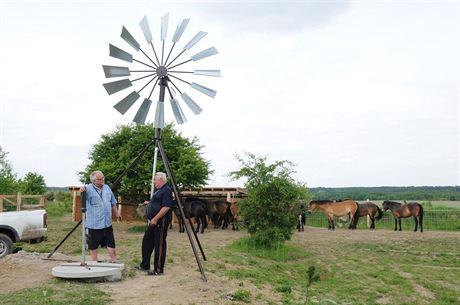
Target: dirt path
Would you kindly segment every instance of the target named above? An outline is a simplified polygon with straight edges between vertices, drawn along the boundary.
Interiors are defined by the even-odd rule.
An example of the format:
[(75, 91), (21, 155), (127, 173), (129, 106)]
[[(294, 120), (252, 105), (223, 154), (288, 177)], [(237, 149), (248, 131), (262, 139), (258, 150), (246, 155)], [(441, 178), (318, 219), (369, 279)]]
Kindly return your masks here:
[[(234, 304), (231, 299), (231, 294), (240, 288), (240, 281), (226, 278), (210, 272), (208, 267), (219, 257), (219, 250), (226, 246), (231, 241), (245, 236), (246, 233), (211, 229), (199, 237), (208, 257), (208, 262), (203, 262), (208, 281), (202, 282), (196, 261), (191, 250), (187, 236), (173, 231), (168, 234), (168, 250), (173, 261), (166, 264), (164, 276), (149, 276), (137, 271), (134, 276), (128, 277), (119, 282), (95, 284), (101, 289), (109, 292), (115, 305), (128, 304), (211, 304)], [(371, 231), (363, 230), (351, 231), (343, 229), (332, 232), (322, 228), (305, 227), (305, 232), (295, 233), (293, 238), (294, 242), (310, 247), (327, 250), (328, 243), (335, 242), (353, 243), (355, 241), (374, 243), (392, 242), (397, 243), (415, 242), (430, 239), (443, 239), (447, 238), (460, 239), (460, 232), (432, 232), (428, 231), (423, 233), (405, 232), (398, 232), (383, 230)], [(50, 280), (52, 267), (61, 263), (60, 261), (50, 261), (42, 260), (47, 254), (20, 253), (0, 259), (0, 294), (38, 286)], [(280, 298), (273, 293), (270, 287), (260, 289), (245, 281), (243, 289), (251, 291), (253, 296), (261, 293), (274, 301)], [(78, 257), (68, 257), (57, 253), (54, 257), (60, 259), (78, 259)], [(138, 239), (140, 235), (131, 235)], [(253, 299), (253, 303), (257, 304), (257, 300)], [(132, 266), (126, 266), (132, 270)]]
[[(29, 253), (22, 251), (18, 253), (6, 256), (4, 259), (0, 260), (0, 294), (4, 293), (17, 291), (22, 289), (36, 287), (52, 279), (51, 270), (53, 267), (63, 263), (63, 261), (43, 260), (48, 254), (39, 253)], [(71, 258), (56, 252), (53, 256), (54, 259), (66, 260)]]
[[(168, 257), (173, 257), (174, 261), (165, 265), (165, 274), (161, 276), (149, 276), (142, 272), (137, 271), (135, 276), (119, 282), (101, 284), (105, 290), (111, 291), (114, 305), (135, 304), (224, 304), (228, 301), (227, 295), (238, 288), (238, 283), (225, 278), (219, 277), (212, 273), (207, 271), (207, 261), (202, 261), (208, 282), (203, 281), (195, 258), (192, 251), (186, 234), (179, 234), (174, 230), (168, 234)], [(218, 254), (218, 250), (233, 240), (242, 237), (246, 233), (210, 229), (204, 234), (199, 234), (199, 238), (209, 262)]]

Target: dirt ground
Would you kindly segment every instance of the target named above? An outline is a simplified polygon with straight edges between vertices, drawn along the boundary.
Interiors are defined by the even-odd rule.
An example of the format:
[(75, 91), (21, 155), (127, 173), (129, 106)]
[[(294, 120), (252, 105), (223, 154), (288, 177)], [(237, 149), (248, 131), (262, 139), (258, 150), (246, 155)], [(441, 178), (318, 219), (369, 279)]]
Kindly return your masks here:
[[(234, 304), (231, 299), (231, 294), (240, 288), (239, 281), (220, 276), (210, 272), (206, 272), (208, 282), (202, 281), (195, 258), (191, 251), (187, 235), (172, 231), (168, 236), (168, 251), (174, 251), (178, 249), (190, 249), (189, 255), (176, 256), (173, 262), (167, 263), (164, 276), (148, 276), (144, 273), (136, 272), (134, 276), (127, 277), (118, 282), (97, 283), (98, 287), (110, 294), (115, 305), (130, 304)], [(399, 232), (384, 230), (369, 231), (365, 230), (350, 231), (341, 229), (331, 232), (323, 228), (306, 227), (304, 232), (295, 232), (294, 240), (307, 247), (320, 247), (327, 251), (326, 243), (344, 241), (350, 242), (357, 241), (363, 241), (379, 243), (385, 240), (400, 243), (407, 240), (416, 241), (441, 238), (456, 238), (460, 240), (460, 232), (432, 232), (416, 233), (407, 231)], [(52, 279), (51, 270), (53, 266), (59, 265), (63, 261), (53, 261), (43, 260), (46, 254), (20, 252), (8, 256), (0, 261), (0, 294), (38, 286)], [(235, 232), (228, 230), (224, 231), (211, 229), (204, 234), (198, 235), (209, 260), (218, 255), (218, 250), (230, 242), (246, 235), (243, 231)], [(251, 291), (252, 295), (261, 293), (273, 300), (280, 298), (272, 292), (270, 287), (260, 289), (245, 281), (243, 289)], [(71, 257), (56, 253), (53, 258), (63, 260), (69, 259), (80, 260), (77, 256)], [(208, 262), (203, 262), (205, 270)], [(258, 304), (256, 299), (253, 304)]]

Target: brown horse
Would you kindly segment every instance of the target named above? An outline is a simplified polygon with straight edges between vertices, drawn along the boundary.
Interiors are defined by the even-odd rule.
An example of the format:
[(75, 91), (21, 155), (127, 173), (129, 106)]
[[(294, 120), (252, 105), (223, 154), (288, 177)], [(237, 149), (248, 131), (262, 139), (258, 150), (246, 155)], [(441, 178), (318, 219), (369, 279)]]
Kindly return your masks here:
[(384, 211), (390, 209), (393, 215), (395, 222), (395, 231), (397, 231), (397, 225), (399, 221), (399, 231), (401, 231), (401, 218), (414, 217), (415, 225), (414, 233), (418, 230), (418, 225), (420, 222), (420, 232), (423, 232), (423, 219), (424, 211), (422, 205), (416, 202), (410, 202), (403, 205), (402, 203), (391, 201), (383, 201), (383, 207)]
[(356, 229), (356, 227), (354, 219), (358, 217), (359, 213), (359, 207), (358, 203), (352, 200), (335, 201), (329, 200), (318, 200), (309, 202), (309, 207), (308, 212), (311, 214), (314, 210), (319, 209), (328, 219), (328, 229), (335, 230), (335, 227), (333, 217), (335, 216), (340, 217), (348, 215), (350, 219), (349, 229)]
[(380, 220), (383, 216), (383, 211), (375, 204), (371, 202), (368, 202), (364, 203), (359, 203), (359, 217), (357, 217), (356, 216), (355, 222), (355, 226), (357, 226), (360, 217), (368, 216), (370, 217), (371, 221), (370, 229), (375, 229), (375, 220)]
[(237, 203), (232, 203), (229, 208), (228, 211), (230, 211), (229, 219), (229, 223), (230, 221), (232, 225), (232, 230), (238, 230), (238, 219), (239, 207)]

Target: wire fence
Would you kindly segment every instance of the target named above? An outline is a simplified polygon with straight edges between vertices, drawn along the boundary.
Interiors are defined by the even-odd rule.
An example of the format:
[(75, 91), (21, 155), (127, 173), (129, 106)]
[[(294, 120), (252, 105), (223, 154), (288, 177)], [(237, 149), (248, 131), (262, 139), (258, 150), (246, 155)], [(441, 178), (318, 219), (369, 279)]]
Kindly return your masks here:
[[(460, 210), (424, 210), (423, 225), (424, 230), (453, 231), (460, 231)], [(319, 211), (316, 211), (311, 214), (306, 214), (306, 226), (323, 227), (328, 227), (327, 217)], [(395, 222), (391, 213), (386, 212), (382, 219), (374, 221), (376, 229), (388, 229), (393, 230)], [(415, 227), (415, 223), (413, 217), (401, 219), (402, 230), (413, 230)], [(340, 218), (334, 217), (334, 223), (337, 228), (347, 228), (349, 223), (348, 217), (344, 217)], [(367, 229), (367, 221), (366, 217), (360, 217), (357, 228), (360, 229)]]

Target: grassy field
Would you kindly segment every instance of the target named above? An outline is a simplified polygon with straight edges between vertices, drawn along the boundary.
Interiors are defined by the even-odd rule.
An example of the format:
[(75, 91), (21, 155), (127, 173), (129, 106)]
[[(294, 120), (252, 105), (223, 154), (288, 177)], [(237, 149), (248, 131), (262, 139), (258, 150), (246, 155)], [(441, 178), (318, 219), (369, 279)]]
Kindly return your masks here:
[[(460, 253), (458, 243), (458, 235), (449, 236), (430, 236), (427, 240), (420, 234), (406, 232), (385, 232), (385, 238), (378, 232), (370, 232), (366, 237), (366, 231), (352, 232), (341, 230), (334, 232), (319, 229), (307, 228), (307, 232), (297, 233), (292, 241), (272, 252), (258, 250), (241, 241), (233, 242), (222, 254), (222, 264), (219, 268), (227, 276), (238, 279), (247, 279), (260, 288), (269, 284), (275, 291), (281, 293), (283, 304), (420, 304), (458, 304), (460, 300), (460, 289), (457, 282), (460, 277)], [(321, 280), (312, 285), (308, 301), (304, 303), (307, 296), (306, 283), (306, 272), (309, 266), (315, 266)], [(317, 236), (313, 238), (305, 237), (309, 234)], [(268, 300), (267, 304), (277, 304)]]
[[(304, 304), (351, 304), (439, 305), (460, 303), (460, 289), (457, 282), (460, 277), (460, 249), (459, 244), (460, 232), (427, 231), (423, 233), (406, 231), (396, 232), (389, 230), (360, 230), (352, 231), (341, 229), (332, 232), (322, 228), (306, 227), (305, 232), (295, 233), (291, 241), (271, 251), (255, 249), (247, 240), (244, 232), (235, 233), (230, 230), (225, 231), (212, 229), (200, 236), (208, 258), (204, 268), (211, 279), (208, 283), (195, 283), (186, 275), (179, 282), (174, 279), (191, 268), (195, 273), (196, 264), (190, 254), (190, 248), (184, 235), (179, 234), (176, 227), (168, 234), (168, 270), (180, 270), (175, 276), (167, 279), (165, 285), (170, 286), (177, 285), (178, 294), (188, 282), (195, 294), (195, 298), (185, 296), (180, 302), (163, 300), (159, 295), (154, 304), (279, 304), (291, 305)], [(1, 304), (121, 304), (111, 293), (111, 286), (56, 280), (52, 279), (34, 287), (0, 295)], [(127, 266), (123, 281), (114, 288), (120, 294), (126, 293), (147, 280), (134, 271), (133, 267), (139, 263), (142, 232), (140, 223), (128, 224), (114, 224), (119, 257)], [(47, 241), (40, 244), (21, 244), (27, 252), (50, 252), (74, 225), (68, 215), (51, 216)], [(80, 228), (58, 251), (78, 258), (80, 250)], [(306, 272), (311, 265), (321, 279), (307, 290)], [(130, 296), (128, 304), (147, 304)], [(123, 286), (135, 282), (132, 287)], [(24, 276), (35, 276), (32, 272)], [(160, 289), (153, 285), (149, 289)]]

